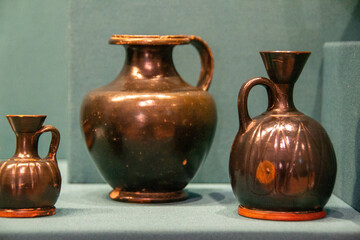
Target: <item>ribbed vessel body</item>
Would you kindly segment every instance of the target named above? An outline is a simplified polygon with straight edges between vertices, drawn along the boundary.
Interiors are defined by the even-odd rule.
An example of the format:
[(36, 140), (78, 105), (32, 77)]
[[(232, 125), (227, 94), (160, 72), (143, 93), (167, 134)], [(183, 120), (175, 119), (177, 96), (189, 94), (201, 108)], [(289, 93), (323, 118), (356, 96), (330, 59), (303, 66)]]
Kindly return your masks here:
[(41, 208), (54, 206), (59, 196), (61, 185), (61, 176), (56, 162), (37, 159), (30, 159), (26, 161), (22, 160), (11, 160), (0, 162), (0, 208)]
[(322, 209), (331, 195), (335, 181), (336, 171), (336, 159), (332, 145), (328, 136), (319, 123), (303, 114), (299, 113), (288, 115), (266, 113), (255, 118), (245, 133), (236, 136), (232, 149), (230, 160), (230, 169), (231, 181), (234, 192), (241, 204), (246, 207), (269, 210), (284, 211), (302, 211)]

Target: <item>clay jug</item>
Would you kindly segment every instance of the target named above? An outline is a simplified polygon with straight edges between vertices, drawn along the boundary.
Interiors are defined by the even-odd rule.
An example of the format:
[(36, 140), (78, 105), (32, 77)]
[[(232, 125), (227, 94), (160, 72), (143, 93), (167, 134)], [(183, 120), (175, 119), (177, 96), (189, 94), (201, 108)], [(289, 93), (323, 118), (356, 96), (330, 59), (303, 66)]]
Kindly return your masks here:
[[(233, 191), (240, 203), (238, 210), (239, 214), (247, 217), (276, 220), (307, 220), (320, 218), (326, 215), (323, 208), (331, 195), (334, 186), (336, 174), (336, 159), (332, 144), (326, 132), (318, 122), (298, 111), (295, 107), (293, 101), (293, 92), (294, 86), (311, 52), (272, 51), (270, 52), (260, 52), (270, 79), (261, 77), (251, 79), (244, 83), (239, 93), (238, 100), (238, 106), (240, 122), (240, 128), (233, 143), (230, 158), (230, 174)], [(254, 85), (264, 85), (267, 90), (269, 103), (266, 112), (252, 119), (249, 116), (247, 108), (247, 100), (249, 92)]]
[[(84, 98), (81, 109), (81, 125), (85, 138), (87, 147), (99, 171), (103, 177), (114, 189), (110, 194), (111, 199), (120, 201), (139, 202), (166, 202), (183, 200), (188, 196), (183, 189), (194, 176), (209, 151), (214, 134), (217, 120), (215, 102), (207, 91), (211, 83), (213, 72), (213, 58), (209, 47), (201, 38), (193, 36), (157, 36), (115, 35), (110, 38), (110, 44), (123, 45), (126, 51), (126, 59), (122, 70), (115, 80), (104, 86), (91, 91)], [(200, 76), (196, 87), (187, 84), (178, 74), (173, 64), (172, 53), (174, 46), (183, 44), (192, 44), (199, 51), (202, 65)]]
[[(60, 137), (59, 131), (55, 127), (48, 125), (42, 125), (46, 117), (45, 115), (7, 115), (7, 118), (16, 136), (16, 147), (15, 154), (9, 160), (0, 162), (0, 217), (29, 217), (48, 216), (56, 213), (55, 204), (59, 196), (61, 185), (61, 177), (56, 158), (56, 153), (59, 145)], [(45, 158), (41, 159), (38, 154), (38, 139), (41, 134), (49, 131), (52, 133), (52, 137), (48, 154)]]

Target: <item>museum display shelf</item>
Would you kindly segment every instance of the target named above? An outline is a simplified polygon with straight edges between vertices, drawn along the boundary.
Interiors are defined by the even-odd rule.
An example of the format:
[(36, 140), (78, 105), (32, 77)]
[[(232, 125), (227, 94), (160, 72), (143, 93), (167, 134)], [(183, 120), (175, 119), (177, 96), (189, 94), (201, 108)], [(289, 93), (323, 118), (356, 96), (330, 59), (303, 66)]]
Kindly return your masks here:
[(312, 221), (294, 222), (286, 222), (259, 220), (242, 217), (237, 214), (237, 208), (238, 204), (233, 194), (229, 184), (190, 184), (186, 189), (190, 196), (188, 200), (182, 202), (161, 204), (138, 204), (117, 202), (110, 199), (108, 194), (112, 189), (106, 184), (66, 184), (67, 173), (66, 162), (61, 160), (60, 165), (63, 178), (63, 184), (60, 197), (56, 204), (57, 212), (55, 216), (23, 219), (5, 218), (0, 218), (0, 239), (129, 239), (263, 239), (360, 239), (360, 213), (355, 210), (334, 195), (326, 206), (327, 218)]

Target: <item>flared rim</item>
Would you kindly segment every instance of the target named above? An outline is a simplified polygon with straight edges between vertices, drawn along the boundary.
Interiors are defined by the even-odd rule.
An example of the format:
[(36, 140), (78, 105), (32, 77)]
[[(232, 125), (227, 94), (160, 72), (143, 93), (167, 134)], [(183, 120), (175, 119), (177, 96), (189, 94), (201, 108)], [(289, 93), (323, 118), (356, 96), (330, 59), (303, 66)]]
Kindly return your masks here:
[(116, 35), (112, 35), (109, 41), (109, 44), (122, 45), (175, 45), (186, 44), (190, 42), (190, 36), (186, 35), (120, 35), (114, 34)]
[(286, 54), (284, 53), (291, 54), (311, 54), (311, 52), (309, 51), (296, 51), (280, 50), (275, 50), (271, 51), (260, 51), (259, 53), (279, 53)]
[(6, 117), (15, 118), (13, 117), (26, 118), (36, 118), (43, 117), (47, 117), (47, 115), (24, 115), (10, 114), (11, 115), (6, 115)]

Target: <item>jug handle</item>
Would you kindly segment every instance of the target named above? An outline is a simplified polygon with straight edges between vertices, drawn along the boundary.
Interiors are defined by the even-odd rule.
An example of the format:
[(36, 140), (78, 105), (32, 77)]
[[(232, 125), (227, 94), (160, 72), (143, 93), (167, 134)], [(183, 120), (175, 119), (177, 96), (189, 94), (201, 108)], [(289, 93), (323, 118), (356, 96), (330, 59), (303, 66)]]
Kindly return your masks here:
[(200, 56), (201, 60), (201, 68), (200, 75), (198, 80), (197, 87), (203, 90), (203, 91), (207, 91), (209, 88), (213, 76), (214, 64), (213, 56), (211, 51), (209, 47), (205, 41), (199, 37), (195, 36), (189, 36), (190, 40), (190, 44), (192, 44), (197, 50)]
[(261, 85), (265, 87), (267, 91), (268, 99), (268, 104), (267, 111), (271, 110), (272, 109), (274, 105), (274, 101), (273, 101), (277, 96), (277, 88), (275, 84), (270, 80), (266, 78), (262, 77), (256, 77), (258, 78), (253, 78), (246, 81), (242, 86), (239, 92), (238, 99), (238, 104), (239, 120), (240, 124), (239, 131), (242, 133), (244, 133), (250, 124), (252, 120), (250, 116), (249, 117), (247, 102), (249, 93), (252, 88), (257, 85)]
[(54, 127), (50, 125), (45, 125), (35, 133), (39, 134), (39, 135), (45, 132), (49, 132), (50, 131), (52, 135), (51, 142), (49, 148), (48, 155), (44, 158), (46, 159), (55, 160), (56, 162), (56, 154), (59, 146), (60, 138), (60, 134), (57, 128)]

